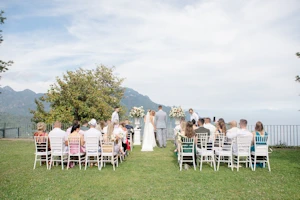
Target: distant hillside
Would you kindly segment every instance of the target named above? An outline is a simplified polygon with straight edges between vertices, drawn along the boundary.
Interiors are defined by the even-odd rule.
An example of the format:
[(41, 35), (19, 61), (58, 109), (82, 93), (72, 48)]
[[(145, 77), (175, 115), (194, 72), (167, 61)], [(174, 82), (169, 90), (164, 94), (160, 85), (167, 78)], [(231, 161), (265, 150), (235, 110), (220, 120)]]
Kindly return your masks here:
[[(37, 109), (33, 99), (43, 96), (43, 93), (36, 93), (28, 89), (18, 92), (14, 90), (10, 87), (6, 86), (7, 87), (0, 88), (0, 123), (6, 122), (12, 120), (14, 115), (19, 117), (21, 121), (30, 121), (31, 115), (29, 111), (31, 109)], [(145, 110), (152, 109), (157, 111), (158, 104), (153, 102), (148, 96), (145, 96), (130, 88), (125, 88), (124, 98), (121, 100), (121, 104), (125, 106), (129, 112), (133, 106), (143, 106)], [(171, 107), (164, 106), (164, 109), (168, 114), (171, 108)], [(46, 110), (49, 110), (49, 104), (45, 105)]]

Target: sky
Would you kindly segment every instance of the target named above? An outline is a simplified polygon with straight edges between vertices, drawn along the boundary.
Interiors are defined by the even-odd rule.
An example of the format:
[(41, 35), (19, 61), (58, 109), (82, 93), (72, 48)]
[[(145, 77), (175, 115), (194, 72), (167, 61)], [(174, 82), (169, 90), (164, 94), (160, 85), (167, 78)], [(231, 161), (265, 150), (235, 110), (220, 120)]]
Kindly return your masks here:
[(92, 69), (101, 64), (109, 67), (116, 66), (115, 75), (126, 78), (123, 85), (150, 97), (154, 102), (170, 106), (181, 106), (186, 109), (193, 108), (201, 115), (220, 116), (230, 119), (249, 118), (254, 120), (263, 120), (268, 123), (300, 124), (300, 84), (295, 82), (295, 76), (300, 74), (300, 60), (294, 54), (300, 51), (300, 0), (250, 0), (246, 1), (234, 0), (147, 0), (86, 0), (67, 0), (63, 1), (53, 0), (44, 1), (36, 0), (1, 0), (0, 9), (5, 11), (6, 23), (0, 26), (5, 41), (0, 45), (0, 55), (2, 60), (13, 60), (14, 64), (2, 75), (1, 86), (9, 86), (18, 91), (30, 89), (36, 92), (46, 93), (50, 84), (55, 83), (55, 77), (60, 76), (68, 70), (75, 70), (79, 68)]

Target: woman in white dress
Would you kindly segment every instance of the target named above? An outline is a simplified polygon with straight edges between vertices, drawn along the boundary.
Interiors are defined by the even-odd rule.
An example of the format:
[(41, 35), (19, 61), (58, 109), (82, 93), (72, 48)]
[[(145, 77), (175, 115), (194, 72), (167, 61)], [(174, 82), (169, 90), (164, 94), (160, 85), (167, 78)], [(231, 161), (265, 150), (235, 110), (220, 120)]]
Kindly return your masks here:
[(143, 137), (142, 150), (140, 151), (153, 151), (153, 147), (157, 146), (156, 145), (156, 143), (154, 133), (155, 128), (154, 121), (154, 117), (151, 113), (151, 111), (149, 111), (146, 116), (145, 119), (144, 132)]

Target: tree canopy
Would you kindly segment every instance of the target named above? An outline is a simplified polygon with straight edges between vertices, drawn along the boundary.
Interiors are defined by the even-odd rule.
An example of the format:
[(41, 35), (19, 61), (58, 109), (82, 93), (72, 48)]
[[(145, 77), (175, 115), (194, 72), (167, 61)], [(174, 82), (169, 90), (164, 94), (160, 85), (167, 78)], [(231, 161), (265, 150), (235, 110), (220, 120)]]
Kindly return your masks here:
[[(5, 62), (0, 59), (0, 73), (4, 72), (9, 69), (7, 68), (13, 64), (13, 61), (11, 61)], [(7, 18), (3, 17), (4, 11), (0, 11), (0, 25), (4, 24), (4, 22), (6, 19)], [(0, 28), (0, 45), (3, 41), (2, 31)]]
[[(33, 114), (32, 122), (36, 122), (43, 121), (49, 123), (51, 123), (57, 120), (66, 123), (68, 123), (74, 120), (89, 120), (92, 118), (99, 120), (106, 120), (111, 118), (111, 115), (115, 106), (119, 106), (125, 90), (120, 86), (125, 79), (117, 77), (113, 74), (114, 68), (108, 68), (102, 65), (92, 70), (83, 69), (81, 68), (75, 71), (67, 71), (62, 78), (57, 77), (55, 82), (50, 88), (46, 94), (39, 99), (34, 100), (38, 109), (29, 111)], [(45, 111), (43, 103), (45, 102), (49, 102), (51, 107), (49, 112)], [(125, 113), (125, 108), (121, 108), (121, 114)]]

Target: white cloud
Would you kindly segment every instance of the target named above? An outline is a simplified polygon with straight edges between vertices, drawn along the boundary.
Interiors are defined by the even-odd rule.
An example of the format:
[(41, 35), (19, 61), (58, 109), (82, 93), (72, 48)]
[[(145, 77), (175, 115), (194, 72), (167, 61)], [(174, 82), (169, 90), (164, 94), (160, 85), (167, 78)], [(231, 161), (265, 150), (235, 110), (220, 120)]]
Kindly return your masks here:
[(4, 42), (0, 49), (0, 55), (6, 59), (12, 59), (16, 62), (7, 73), (2, 76), (1, 85), (9, 85), (18, 90), (29, 88), (39, 92), (46, 92), (52, 81), (66, 71), (80, 67), (92, 68), (97, 64), (117, 67), (116, 73), (125, 78), (124, 86), (130, 87), (148, 96), (156, 102), (168, 105), (181, 105), (187, 108), (192, 107), (202, 109), (275, 109), (288, 109), (295, 110), (299, 108), (299, 85), (292, 80), (299, 71), (299, 61), (294, 54), (299, 50), (300, 42), (295, 31), (295, 19), (300, 20), (300, 15), (297, 11), (300, 7), (299, 1), (235, 1), (192, 1), (188, 4), (160, 1), (94, 1), (86, 2), (78, 1), (52, 1), (48, 6), (39, 5), (41, 9), (29, 14), (38, 18), (54, 17), (63, 19), (58, 30), (49, 28), (27, 31), (25, 40), (23, 33), (6, 33)]

